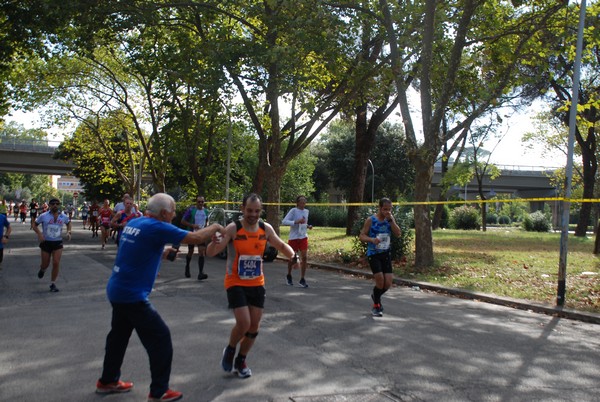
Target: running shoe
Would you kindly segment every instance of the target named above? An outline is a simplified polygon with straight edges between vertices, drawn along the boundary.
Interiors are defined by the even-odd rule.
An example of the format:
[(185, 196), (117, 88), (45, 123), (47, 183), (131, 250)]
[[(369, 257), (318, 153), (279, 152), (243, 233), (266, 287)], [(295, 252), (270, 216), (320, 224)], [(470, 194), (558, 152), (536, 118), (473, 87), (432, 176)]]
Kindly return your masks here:
[(227, 372), (231, 372), (233, 368), (233, 363), (235, 355), (236, 350), (228, 345), (228, 346), (225, 347), (223, 351), (223, 355), (221, 363), (223, 370)]
[[(383, 312), (384, 311), (383, 307), (381, 303), (379, 303), (380, 312)], [(374, 304), (378, 304), (376, 303), (375, 302), (374, 295), (372, 292), (371, 297), (371, 298)]]
[(49, 288), (50, 288), (50, 292), (59, 292), (59, 290), (54, 283), (52, 283)]
[(101, 383), (98, 379), (96, 386), (96, 393), (104, 394), (115, 393), (122, 393), (129, 392), (133, 387), (133, 383), (129, 382), (119, 381), (107, 384)]
[(148, 401), (151, 402), (156, 402), (160, 401), (165, 402), (176, 401), (182, 398), (183, 394), (180, 392), (168, 389), (162, 396), (158, 398), (152, 397), (149, 393), (148, 397)]
[(286, 278), (286, 282), (288, 286), (293, 286), (292, 276), (291, 275), (287, 275)]
[(208, 275), (203, 273), (200, 273), (197, 278), (199, 280), (203, 280), (208, 278)]
[(301, 278), (299, 282), (299, 286), (303, 288), (308, 288), (308, 284), (306, 282), (304, 278)]
[(382, 317), (383, 315), (382, 313), (380, 304), (374, 304), (372, 310), (372, 315), (378, 317)]
[(45, 271), (44, 269), (40, 269), (38, 272), (37, 276), (39, 277), (37, 278), (41, 278), (40, 279), (44, 277)]
[(242, 378), (246, 378), (251, 377), (252, 373), (250, 369), (246, 364), (245, 359), (241, 360), (236, 359), (235, 368), (237, 372), (238, 377)]

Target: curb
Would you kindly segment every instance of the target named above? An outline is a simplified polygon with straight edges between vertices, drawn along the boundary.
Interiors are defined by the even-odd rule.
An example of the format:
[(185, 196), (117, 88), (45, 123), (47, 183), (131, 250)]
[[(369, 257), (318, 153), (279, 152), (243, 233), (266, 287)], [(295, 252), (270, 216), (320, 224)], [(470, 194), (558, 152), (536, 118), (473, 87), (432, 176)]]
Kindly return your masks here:
[[(456, 297), (484, 302), (547, 315), (555, 317), (596, 324), (600, 324), (600, 314), (596, 314), (569, 309), (562, 307), (529, 302), (524, 300), (497, 296), (489, 294), (474, 292), (465, 289), (444, 287), (436, 284), (425, 282), (419, 282), (402, 278), (394, 278), (394, 284), (413, 288), (416, 290), (425, 290)], [(346, 267), (341, 265), (309, 262), (308, 266), (312, 268), (316, 268), (356, 275), (368, 278), (372, 278), (373, 274), (364, 270)], [(278, 260), (287, 261), (286, 258), (277, 257)]]

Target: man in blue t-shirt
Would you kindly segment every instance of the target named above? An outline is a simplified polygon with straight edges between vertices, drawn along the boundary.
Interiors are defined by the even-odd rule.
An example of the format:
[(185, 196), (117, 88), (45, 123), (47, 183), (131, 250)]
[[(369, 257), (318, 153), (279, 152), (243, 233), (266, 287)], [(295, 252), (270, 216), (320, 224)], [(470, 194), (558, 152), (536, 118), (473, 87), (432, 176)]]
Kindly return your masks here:
[(112, 316), (111, 329), (106, 339), (105, 355), (102, 375), (96, 385), (96, 392), (101, 393), (129, 392), (134, 383), (120, 381), (120, 371), (130, 336), (135, 329), (149, 356), (151, 364), (151, 380), (149, 401), (160, 400), (174, 401), (182, 397), (182, 393), (168, 389), (173, 351), (170, 330), (148, 299), (160, 268), (161, 260), (176, 250), (172, 248), (165, 249), (165, 244), (192, 243), (204, 243), (216, 233), (225, 231), (221, 225), (215, 224), (196, 232), (191, 232), (180, 229), (170, 223), (175, 215), (175, 202), (171, 196), (163, 193), (157, 193), (148, 200), (146, 212), (147, 217), (132, 220), (123, 229), (113, 270), (107, 285), (107, 295), (113, 309)]
[[(207, 215), (204, 207), (205, 203), (205, 198), (200, 195), (196, 197), (196, 205), (192, 205), (185, 211), (180, 224), (192, 231), (200, 230), (206, 226), (207, 220)], [(206, 249), (205, 244), (198, 244), (198, 267), (199, 269), (198, 280), (202, 280), (207, 279), (208, 275), (203, 272)], [(195, 244), (188, 244), (188, 252), (186, 256), (185, 277), (190, 278), (191, 277), (190, 270), (190, 264), (193, 256)]]

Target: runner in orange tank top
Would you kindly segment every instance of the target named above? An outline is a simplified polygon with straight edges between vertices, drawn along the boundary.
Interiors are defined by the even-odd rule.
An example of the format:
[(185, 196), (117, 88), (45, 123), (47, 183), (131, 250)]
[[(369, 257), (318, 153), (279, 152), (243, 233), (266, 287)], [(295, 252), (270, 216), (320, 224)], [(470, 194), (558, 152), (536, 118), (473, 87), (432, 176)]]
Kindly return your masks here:
[[(271, 225), (259, 220), (262, 209), (262, 202), (259, 196), (255, 194), (249, 194), (244, 198), (242, 206), (243, 217), (240, 221), (230, 223), (225, 229), (225, 234), (222, 238), (215, 234), (207, 248), (207, 255), (215, 256), (228, 247), (227, 256), (225, 284), (229, 306), (233, 311), (236, 322), (230, 333), (229, 344), (225, 347), (221, 364), (226, 372), (236, 371), (239, 377), (245, 378), (251, 376), (251, 370), (246, 364), (246, 357), (257, 337), (264, 306), (265, 294), (263, 264), (262, 258), (267, 241), (284, 255), (294, 262), (293, 269), (298, 269), (298, 260), (292, 248), (278, 237)], [(236, 358), (236, 351), (239, 343), (239, 350)]]

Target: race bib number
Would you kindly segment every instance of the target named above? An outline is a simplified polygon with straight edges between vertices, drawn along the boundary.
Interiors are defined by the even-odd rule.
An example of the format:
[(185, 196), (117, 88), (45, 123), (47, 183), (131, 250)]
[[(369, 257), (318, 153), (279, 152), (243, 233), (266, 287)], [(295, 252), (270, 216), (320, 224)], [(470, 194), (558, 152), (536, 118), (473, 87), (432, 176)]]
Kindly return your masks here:
[(99, 211), (95, 210), (92, 212), (92, 216), (96, 217), (98, 216), (98, 212)]
[(238, 262), (238, 272), (240, 279), (247, 280), (253, 279), (262, 275), (262, 260), (261, 256), (249, 255), (240, 255)]
[(376, 245), (376, 249), (379, 250), (386, 250), (390, 249), (390, 235), (386, 233), (378, 233), (376, 237), (380, 240), (379, 244)]
[(306, 237), (307, 233), (307, 226), (309, 226), (305, 223), (303, 224), (299, 224), (298, 227), (299, 225), (298, 229), (299, 233), (302, 237)]
[(46, 230), (46, 237), (53, 239), (58, 238), (60, 238), (61, 232), (61, 225), (57, 224), (48, 224)]

